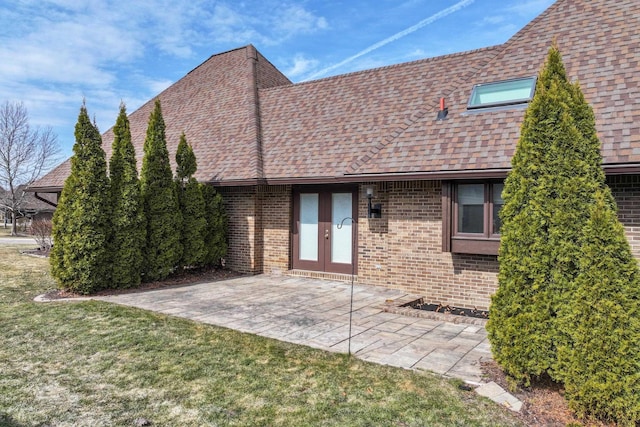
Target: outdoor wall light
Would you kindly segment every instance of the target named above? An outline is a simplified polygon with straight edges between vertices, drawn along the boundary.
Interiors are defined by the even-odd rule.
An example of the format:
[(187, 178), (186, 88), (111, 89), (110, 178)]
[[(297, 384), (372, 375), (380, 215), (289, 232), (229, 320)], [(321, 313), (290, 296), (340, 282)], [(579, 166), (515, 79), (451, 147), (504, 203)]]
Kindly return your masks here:
[(381, 214), (382, 210), (381, 208), (381, 204), (372, 204), (372, 200), (374, 195), (374, 188), (371, 186), (366, 187), (366, 194), (368, 201), (368, 218), (381, 218)]

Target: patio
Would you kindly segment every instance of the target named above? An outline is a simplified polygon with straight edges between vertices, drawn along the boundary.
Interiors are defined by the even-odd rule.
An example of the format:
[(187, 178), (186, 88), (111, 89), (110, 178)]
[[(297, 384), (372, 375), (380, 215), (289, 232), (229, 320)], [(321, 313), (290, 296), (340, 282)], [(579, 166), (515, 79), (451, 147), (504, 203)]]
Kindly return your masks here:
[(406, 299), (408, 295), (402, 291), (358, 284), (354, 285), (351, 341), (349, 345), (349, 318), (351, 285), (347, 283), (289, 276), (256, 275), (215, 282), (95, 298), (101, 300), (145, 309), (284, 341), (345, 354), (350, 349), (354, 356), (367, 361), (409, 369), (428, 370), (449, 377), (457, 378), (471, 384), (483, 384), (480, 362), (492, 358), (484, 326), (455, 323), (383, 312), (386, 300)]

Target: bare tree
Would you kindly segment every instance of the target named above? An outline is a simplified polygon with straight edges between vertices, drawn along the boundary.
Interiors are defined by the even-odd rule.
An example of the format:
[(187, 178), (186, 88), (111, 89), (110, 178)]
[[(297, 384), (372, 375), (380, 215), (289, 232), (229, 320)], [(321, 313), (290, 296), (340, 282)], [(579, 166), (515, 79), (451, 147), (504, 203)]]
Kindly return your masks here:
[(11, 235), (17, 235), (16, 218), (25, 198), (24, 188), (32, 184), (57, 161), (58, 148), (56, 136), (50, 127), (41, 128), (32, 128), (29, 124), (29, 118), (27, 110), (21, 102), (6, 102), (0, 106), (0, 187), (4, 190), (0, 196), (0, 207), (8, 211), (12, 219)]

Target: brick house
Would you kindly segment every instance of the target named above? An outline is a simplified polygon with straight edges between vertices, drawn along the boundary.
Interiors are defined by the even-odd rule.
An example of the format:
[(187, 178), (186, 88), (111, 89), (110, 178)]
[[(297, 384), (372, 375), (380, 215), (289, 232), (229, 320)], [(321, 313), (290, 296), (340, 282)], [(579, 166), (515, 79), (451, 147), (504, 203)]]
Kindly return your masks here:
[[(596, 115), (605, 169), (635, 254), (640, 258), (640, 2), (636, 0), (559, 0), (502, 45), (296, 84), (292, 83), (251, 45), (213, 56), (157, 96), (162, 102), (170, 154), (172, 158), (183, 130), (198, 158), (197, 179), (215, 186), (224, 196), (230, 224), (228, 267), (244, 273), (281, 273), (347, 279), (353, 269), (360, 283), (405, 289), (430, 301), (465, 307), (486, 308), (497, 285), (500, 193), (518, 138), (521, 121), (553, 38), (557, 40), (569, 77), (578, 80)], [(154, 103), (152, 99), (129, 116), (140, 164), (147, 122)], [(68, 160), (30, 188), (36, 192), (59, 193), (69, 170)], [(102, 137), (109, 157), (113, 135), (110, 129)]]
[[(18, 199), (22, 198), (20, 205), (16, 212), (17, 224), (23, 229), (28, 228), (33, 220), (51, 220), (55, 207), (55, 196), (51, 194), (46, 194), (39, 198), (29, 192), (25, 191), (25, 187), (19, 186), (16, 193)], [(12, 198), (10, 192), (0, 187), (0, 222), (5, 229), (12, 223), (12, 213), (8, 206), (12, 206)]]

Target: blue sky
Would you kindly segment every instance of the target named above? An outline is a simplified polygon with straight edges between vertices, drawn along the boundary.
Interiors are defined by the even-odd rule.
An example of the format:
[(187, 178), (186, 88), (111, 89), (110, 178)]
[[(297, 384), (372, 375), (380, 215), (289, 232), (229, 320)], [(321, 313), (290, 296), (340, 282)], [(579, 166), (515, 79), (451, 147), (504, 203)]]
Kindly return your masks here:
[(251, 43), (292, 81), (296, 82), (462, 51), (503, 43), (551, 4), (553, 0), (274, 0), (82, 0), (15, 0), (1, 2), (0, 14), (0, 101), (22, 101), (29, 111), (32, 125), (53, 127), (58, 137), (64, 159), (72, 154), (74, 125), (83, 99), (102, 132), (111, 127), (115, 121), (121, 99), (130, 113), (214, 54)]

